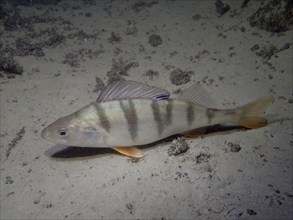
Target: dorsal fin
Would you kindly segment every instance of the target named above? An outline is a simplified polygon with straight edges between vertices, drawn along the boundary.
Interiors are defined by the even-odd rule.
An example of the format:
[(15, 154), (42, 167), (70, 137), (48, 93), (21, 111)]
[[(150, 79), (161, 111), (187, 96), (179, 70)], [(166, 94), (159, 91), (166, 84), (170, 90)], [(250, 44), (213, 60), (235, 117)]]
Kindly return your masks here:
[(128, 81), (120, 80), (111, 83), (107, 86), (104, 89), (98, 97), (96, 101), (99, 102), (104, 102), (113, 100), (130, 99), (155, 99), (157, 100), (168, 99), (170, 95), (168, 91), (136, 82), (132, 81)]
[(198, 83), (195, 84), (184, 90), (176, 97), (174, 99), (183, 101), (195, 104), (198, 104), (207, 107), (215, 107), (216, 105), (214, 100), (210, 97), (208, 92)]

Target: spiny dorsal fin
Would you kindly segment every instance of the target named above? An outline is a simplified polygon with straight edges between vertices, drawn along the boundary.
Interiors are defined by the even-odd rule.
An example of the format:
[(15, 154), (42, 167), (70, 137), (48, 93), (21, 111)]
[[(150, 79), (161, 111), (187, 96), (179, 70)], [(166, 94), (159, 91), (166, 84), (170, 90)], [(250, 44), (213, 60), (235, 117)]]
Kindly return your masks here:
[(132, 81), (127, 81), (119, 80), (121, 81), (117, 81), (113, 82), (104, 88), (104, 89), (98, 97), (96, 101), (98, 102), (102, 102), (114, 100), (129, 99), (155, 99), (157, 100), (168, 99), (170, 95), (168, 91), (136, 82)]
[(210, 97), (208, 92), (198, 83), (197, 83), (182, 91), (182, 93), (176, 97), (174, 99), (183, 101), (195, 104), (198, 104), (207, 107), (213, 107), (213, 109), (216, 105), (214, 100)]

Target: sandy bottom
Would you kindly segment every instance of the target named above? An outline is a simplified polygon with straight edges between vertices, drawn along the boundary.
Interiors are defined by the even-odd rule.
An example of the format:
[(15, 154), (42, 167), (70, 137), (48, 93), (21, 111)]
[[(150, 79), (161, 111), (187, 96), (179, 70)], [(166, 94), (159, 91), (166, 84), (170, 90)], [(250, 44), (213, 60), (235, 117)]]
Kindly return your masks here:
[[(286, 23), (290, 18), (283, 19), (284, 24), (268, 25), (256, 22), (265, 12), (257, 10), (266, 6), (264, 1), (225, 1), (216, 5), (214, 1), (80, 1), (40, 1), (3, 1), (0, 27), (1, 125), (1, 219), (290, 219), (293, 213), (292, 166), (292, 31)], [(214, 128), (207, 134), (185, 139), (189, 148), (186, 152), (175, 155), (168, 154), (174, 137), (141, 148), (145, 157), (137, 161), (126, 157), (110, 149), (80, 148), (57, 146), (42, 139), (40, 135), (43, 128), (60, 117), (73, 112), (95, 100), (102, 85), (120, 78), (144, 83), (165, 89), (175, 96), (178, 89), (184, 89), (195, 83), (200, 83), (216, 101), (219, 108), (233, 108), (265, 95), (274, 95), (275, 101), (266, 111), (266, 116), (275, 120), (266, 127), (251, 130)]]

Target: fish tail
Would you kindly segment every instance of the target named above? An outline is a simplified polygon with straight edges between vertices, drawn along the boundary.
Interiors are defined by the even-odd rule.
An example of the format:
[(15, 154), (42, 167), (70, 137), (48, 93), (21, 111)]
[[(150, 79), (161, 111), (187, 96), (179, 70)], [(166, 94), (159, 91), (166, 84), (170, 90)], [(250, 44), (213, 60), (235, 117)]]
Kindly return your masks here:
[(267, 125), (267, 120), (263, 115), (263, 114), (265, 110), (274, 100), (275, 99), (271, 96), (266, 96), (258, 99), (254, 101), (240, 107), (236, 109), (237, 116), (238, 114), (239, 116), (238, 121), (237, 123), (242, 126), (249, 128), (259, 128)]

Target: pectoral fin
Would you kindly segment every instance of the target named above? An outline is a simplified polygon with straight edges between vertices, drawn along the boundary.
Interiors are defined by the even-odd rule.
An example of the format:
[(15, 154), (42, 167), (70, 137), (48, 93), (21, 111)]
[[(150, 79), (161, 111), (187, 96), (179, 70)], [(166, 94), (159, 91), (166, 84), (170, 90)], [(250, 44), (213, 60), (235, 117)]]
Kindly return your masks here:
[(142, 153), (138, 148), (134, 147), (114, 147), (113, 149), (117, 151), (122, 154), (130, 157), (139, 158), (143, 157), (143, 154)]

